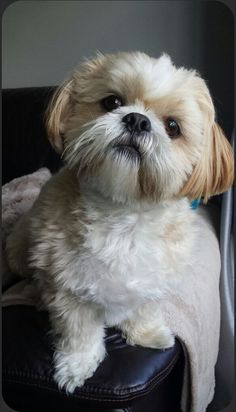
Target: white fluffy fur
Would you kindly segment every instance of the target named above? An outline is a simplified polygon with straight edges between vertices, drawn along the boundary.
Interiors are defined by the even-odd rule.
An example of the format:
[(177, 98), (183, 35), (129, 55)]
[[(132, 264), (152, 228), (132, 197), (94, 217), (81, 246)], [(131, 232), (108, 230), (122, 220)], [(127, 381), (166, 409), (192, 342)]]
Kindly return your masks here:
[[(171, 332), (165, 325), (158, 310), (158, 301), (180, 286), (191, 267), (191, 258), (195, 241), (198, 235), (194, 222), (195, 214), (190, 208), (188, 199), (179, 195), (201, 158), (210, 137), (206, 131), (214, 123), (214, 109), (205, 84), (194, 72), (175, 68), (168, 56), (164, 55), (159, 59), (153, 59), (141, 53), (101, 56), (84, 64), (80, 70), (75, 72), (59, 91), (52, 103), (49, 116), (49, 127), (53, 143), (58, 150), (63, 147), (66, 166), (45, 185), (31, 210), (18, 223), (7, 244), (8, 258), (11, 268), (24, 276), (26, 272), (31, 272), (39, 288), (43, 306), (48, 310), (55, 339), (55, 378), (59, 386), (71, 392), (93, 374), (105, 355), (104, 339), (104, 326), (117, 326), (122, 330), (129, 343), (155, 348), (166, 348), (173, 345), (174, 339)], [(150, 132), (143, 135), (139, 142), (140, 159), (133, 159), (116, 153), (112, 142), (129, 139), (129, 135), (124, 129), (122, 118), (131, 111), (145, 114), (151, 122), (152, 128)], [(111, 93), (118, 93), (127, 103), (108, 114), (101, 109), (100, 100)], [(181, 136), (176, 139), (170, 139), (165, 129), (164, 121), (167, 116), (177, 118), (181, 128)]]

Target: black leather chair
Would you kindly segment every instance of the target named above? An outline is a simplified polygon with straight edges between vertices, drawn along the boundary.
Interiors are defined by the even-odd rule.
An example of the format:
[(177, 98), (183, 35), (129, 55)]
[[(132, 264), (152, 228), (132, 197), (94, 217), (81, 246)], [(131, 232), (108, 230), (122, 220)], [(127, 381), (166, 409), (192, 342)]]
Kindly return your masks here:
[[(53, 345), (48, 331), (49, 327), (47, 312), (39, 312), (31, 306), (22, 306), (3, 307), (3, 397), (8, 406), (19, 412), (65, 411), (76, 412), (102, 411), (113, 412), (123, 411), (130, 412), (179, 412), (184, 364), (184, 359), (182, 345), (177, 339), (174, 347), (165, 351), (128, 346), (117, 329), (107, 329), (106, 344), (108, 355), (99, 367), (93, 377), (88, 380), (82, 388), (77, 388), (73, 395), (67, 395), (63, 390), (59, 391), (53, 380)], [(3, 184), (16, 177), (30, 173), (44, 166), (49, 168), (53, 174), (61, 165), (60, 157), (52, 149), (47, 139), (43, 119), (44, 112), (54, 88), (11, 89), (3, 91)]]

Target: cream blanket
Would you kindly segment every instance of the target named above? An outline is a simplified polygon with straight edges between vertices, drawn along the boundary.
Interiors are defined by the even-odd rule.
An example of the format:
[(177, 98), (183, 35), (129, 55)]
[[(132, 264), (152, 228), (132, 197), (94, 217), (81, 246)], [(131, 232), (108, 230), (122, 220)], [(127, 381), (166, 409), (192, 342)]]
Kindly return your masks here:
[[(167, 324), (178, 338), (183, 342), (185, 351), (185, 361), (184, 382), (182, 394), (182, 412), (205, 412), (214, 395), (215, 379), (214, 371), (218, 353), (220, 321), (219, 277), (220, 273), (220, 256), (218, 242), (209, 218), (201, 211), (192, 213), (197, 213), (202, 232), (202, 240), (196, 249), (194, 270), (189, 275), (178, 292), (161, 303), (161, 307)], [(2, 198), (3, 248), (5, 244), (5, 238), (9, 233), (13, 224), (21, 214), (28, 210), (37, 196), (42, 186), (50, 176), (50, 172), (46, 169), (42, 169), (30, 175), (15, 179), (3, 187)], [(7, 289), (3, 296), (3, 306), (24, 304), (25, 305), (34, 305), (34, 290), (29, 281), (24, 280)], [(3, 283), (5, 287), (13, 280), (5, 261), (3, 252), (3, 258), (4, 268)]]

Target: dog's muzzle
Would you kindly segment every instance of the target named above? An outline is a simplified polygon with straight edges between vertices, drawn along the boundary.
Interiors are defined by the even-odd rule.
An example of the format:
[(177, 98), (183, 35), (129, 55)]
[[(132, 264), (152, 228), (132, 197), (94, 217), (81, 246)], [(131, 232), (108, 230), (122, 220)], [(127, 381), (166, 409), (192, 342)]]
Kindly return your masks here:
[(113, 153), (123, 157), (123, 156), (128, 160), (133, 160), (135, 163), (140, 162), (150, 146), (150, 143), (152, 139), (151, 132), (151, 123), (147, 116), (139, 113), (129, 113), (123, 117), (121, 121), (124, 126), (124, 131), (120, 136), (113, 140), (111, 144), (109, 145), (110, 149), (115, 150)]

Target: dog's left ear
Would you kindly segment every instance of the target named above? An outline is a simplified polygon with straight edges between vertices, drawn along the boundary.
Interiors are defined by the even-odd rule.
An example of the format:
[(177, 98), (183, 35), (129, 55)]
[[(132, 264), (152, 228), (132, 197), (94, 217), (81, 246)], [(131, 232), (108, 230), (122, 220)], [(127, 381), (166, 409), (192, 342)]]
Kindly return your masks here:
[(204, 121), (203, 128), (203, 149), (201, 157), (195, 166), (192, 173), (185, 184), (180, 193), (181, 196), (187, 196), (190, 200), (203, 198), (203, 202), (206, 203), (211, 196), (224, 192), (232, 185), (234, 177), (234, 160), (232, 148), (219, 125), (215, 122), (215, 111), (213, 102), (207, 86), (205, 82), (196, 72), (191, 85), (194, 91), (196, 100), (203, 114)]
[(49, 104), (48, 108), (46, 112), (46, 126), (49, 139), (52, 145), (57, 152), (61, 153), (63, 150), (63, 135), (65, 131), (66, 126), (72, 111), (73, 104), (72, 99), (72, 89), (73, 79), (69, 79), (64, 82), (61, 86), (57, 88)]
[(234, 178), (234, 161), (232, 148), (219, 125), (215, 121), (211, 127), (212, 128), (208, 128), (206, 145), (204, 148), (201, 159), (195, 167), (189, 179), (181, 191), (181, 196), (186, 196), (190, 199), (203, 198), (203, 202), (206, 203), (209, 198), (214, 195), (219, 194), (227, 190), (232, 185)]

